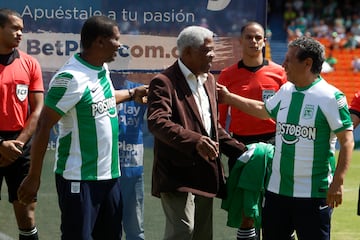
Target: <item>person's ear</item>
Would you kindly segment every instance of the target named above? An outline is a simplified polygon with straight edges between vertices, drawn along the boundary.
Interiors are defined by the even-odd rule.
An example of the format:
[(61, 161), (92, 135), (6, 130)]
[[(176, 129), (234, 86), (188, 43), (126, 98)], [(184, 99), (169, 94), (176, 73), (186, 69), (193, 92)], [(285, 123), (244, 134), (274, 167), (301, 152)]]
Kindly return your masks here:
[(104, 43), (103, 39), (104, 41), (103, 37), (99, 36), (98, 36), (95, 41), (97, 45), (101, 48), (105, 45), (102, 43)]
[(309, 58), (307, 58), (304, 60), (305, 62), (306, 67), (310, 67), (311, 68), (313, 63), (313, 59)]

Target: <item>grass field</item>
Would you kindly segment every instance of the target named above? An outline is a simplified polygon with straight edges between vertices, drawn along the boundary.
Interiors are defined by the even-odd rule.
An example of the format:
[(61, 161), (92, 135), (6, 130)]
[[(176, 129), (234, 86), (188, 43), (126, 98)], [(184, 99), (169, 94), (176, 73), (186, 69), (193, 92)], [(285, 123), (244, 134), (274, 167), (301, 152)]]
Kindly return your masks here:
[[(347, 176), (345, 184), (344, 201), (342, 205), (334, 211), (332, 223), (332, 240), (351, 240), (360, 239), (360, 216), (356, 216), (357, 197), (360, 180), (360, 151), (355, 151), (353, 157), (352, 164)], [(41, 239), (46, 240), (60, 239), (60, 232), (59, 228), (60, 222), (59, 212), (54, 182), (54, 174), (52, 173), (53, 163), (53, 151), (47, 153), (43, 171), (41, 187), (38, 198), (38, 207), (36, 212), (37, 225)], [(152, 149), (146, 149), (145, 154), (145, 233), (147, 240), (161, 240), (164, 227), (164, 218), (159, 199), (155, 198), (150, 195), (151, 183)], [(0, 202), (0, 240), (17, 239), (18, 232), (11, 205), (7, 201), (7, 189), (4, 183), (1, 191), (2, 199)], [(225, 226), (226, 220), (226, 212), (220, 209), (220, 201), (216, 199), (214, 205), (214, 240), (231, 240), (235, 239), (236, 229), (230, 228)], [(2, 235), (11, 236), (5, 239)]]

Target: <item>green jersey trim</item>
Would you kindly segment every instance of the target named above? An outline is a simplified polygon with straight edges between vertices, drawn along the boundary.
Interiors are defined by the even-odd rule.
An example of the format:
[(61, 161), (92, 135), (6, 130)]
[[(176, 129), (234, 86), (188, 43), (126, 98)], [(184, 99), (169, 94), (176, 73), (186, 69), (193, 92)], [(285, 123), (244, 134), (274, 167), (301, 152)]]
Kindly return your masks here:
[(305, 87), (299, 87), (295, 86), (295, 89), (298, 91), (304, 91), (310, 88), (316, 84), (320, 81), (323, 80), (321, 76), (318, 76), (316, 80), (314, 81), (309, 85)]
[(92, 65), (85, 61), (80, 57), (80, 53), (78, 53), (74, 55), (75, 59), (79, 61), (79, 62), (87, 67), (96, 71), (100, 71), (104, 68), (101, 66), (96, 66)]

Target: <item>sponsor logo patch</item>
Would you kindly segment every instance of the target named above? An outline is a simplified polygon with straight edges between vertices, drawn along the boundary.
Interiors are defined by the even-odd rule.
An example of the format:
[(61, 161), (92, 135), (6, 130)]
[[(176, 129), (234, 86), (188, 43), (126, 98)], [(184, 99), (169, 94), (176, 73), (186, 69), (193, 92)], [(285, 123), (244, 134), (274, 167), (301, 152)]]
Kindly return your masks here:
[(17, 98), (21, 101), (23, 101), (27, 98), (28, 92), (28, 85), (21, 84), (17, 84), (16, 87), (16, 94)]

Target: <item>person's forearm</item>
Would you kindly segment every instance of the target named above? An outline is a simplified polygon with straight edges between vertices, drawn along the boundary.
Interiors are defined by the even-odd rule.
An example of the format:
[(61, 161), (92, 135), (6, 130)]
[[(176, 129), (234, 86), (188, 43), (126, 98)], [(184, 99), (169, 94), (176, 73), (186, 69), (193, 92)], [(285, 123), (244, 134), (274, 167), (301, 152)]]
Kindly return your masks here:
[(352, 156), (353, 146), (354, 148), (353, 132), (349, 130), (345, 130), (336, 134), (340, 145), (340, 149), (338, 157), (337, 164), (334, 174), (332, 182), (329, 187), (327, 195), (326, 201), (329, 207), (333, 208), (337, 207), (342, 204), (343, 194), (343, 186), (346, 173), (349, 167)]
[(19, 135), (16, 140), (23, 142), (24, 144), (30, 139), (34, 132), (36, 128), (39, 116), (39, 113), (37, 113), (33, 112), (29, 117), (25, 125), (25, 126)]
[(42, 169), (44, 157), (47, 149), (50, 133), (50, 131), (42, 130), (38, 130), (34, 135), (34, 136), (31, 148), (31, 160), (30, 164), (29, 175), (33, 177), (40, 178), (41, 176)]
[(33, 176), (40, 179), (43, 162), (44, 156), (46, 152), (50, 135), (51, 130), (61, 117), (58, 113), (48, 107), (44, 107), (40, 116), (36, 131), (35, 131), (31, 148), (31, 160), (30, 164), (29, 175)]
[(360, 118), (354, 113), (351, 113), (351, 117), (353, 124), (354, 129), (358, 126), (360, 122)]
[(127, 101), (134, 101), (138, 103), (143, 103), (143, 104), (147, 102), (147, 99), (145, 99), (147, 95), (148, 91), (148, 87), (147, 85), (143, 85), (135, 88), (130, 89), (116, 90), (115, 92), (116, 104)]
[(243, 97), (233, 93), (230, 93), (226, 96), (225, 101), (226, 103), (248, 114), (261, 119), (267, 119), (270, 117), (269, 116), (265, 108), (265, 106), (263, 102)]
[(115, 93), (116, 103), (118, 104), (122, 102), (133, 100), (134, 94), (134, 90), (132, 89), (124, 89), (120, 90), (116, 90)]
[(43, 99), (43, 93), (41, 92), (31, 92), (29, 95), (29, 100), (30, 110), (31, 112), (29, 116), (26, 121), (25, 125), (23, 129), (19, 135), (16, 140), (20, 141), (25, 144), (32, 136), (35, 131), (41, 111), (43, 104), (44, 100)]
[(334, 175), (333, 182), (337, 184), (342, 185), (343, 184), (346, 173), (350, 165), (351, 160), (352, 156), (352, 150), (354, 146), (354, 142), (350, 139), (349, 139), (341, 145), (339, 153), (338, 158), (336, 169)]

